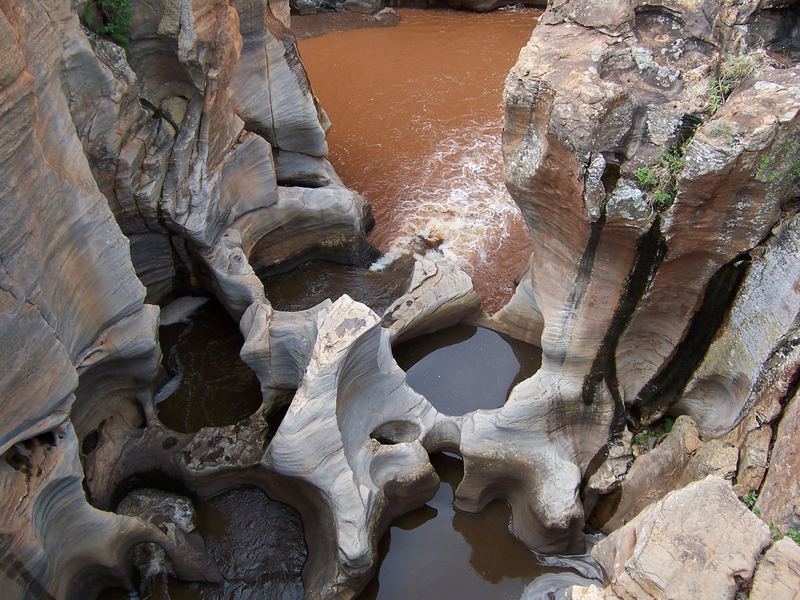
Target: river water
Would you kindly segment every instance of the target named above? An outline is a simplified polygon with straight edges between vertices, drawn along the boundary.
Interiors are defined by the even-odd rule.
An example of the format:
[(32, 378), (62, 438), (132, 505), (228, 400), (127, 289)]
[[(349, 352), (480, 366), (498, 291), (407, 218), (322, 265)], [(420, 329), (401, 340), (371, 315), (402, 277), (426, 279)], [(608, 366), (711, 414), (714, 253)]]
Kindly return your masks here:
[(507, 301), (530, 253), (530, 243), (522, 218), (503, 183), (501, 141), (503, 113), (501, 103), (504, 80), (537, 22), (540, 11), (529, 9), (500, 10), (485, 14), (432, 10), (400, 9), (401, 23), (395, 27), (330, 32), (297, 42), (315, 92), (334, 124), (329, 134), (330, 159), (347, 185), (364, 194), (373, 205), (377, 224), (370, 241), (390, 256), (412, 244), (416, 236), (442, 241), (441, 249), (471, 273), (487, 310), (494, 311)]

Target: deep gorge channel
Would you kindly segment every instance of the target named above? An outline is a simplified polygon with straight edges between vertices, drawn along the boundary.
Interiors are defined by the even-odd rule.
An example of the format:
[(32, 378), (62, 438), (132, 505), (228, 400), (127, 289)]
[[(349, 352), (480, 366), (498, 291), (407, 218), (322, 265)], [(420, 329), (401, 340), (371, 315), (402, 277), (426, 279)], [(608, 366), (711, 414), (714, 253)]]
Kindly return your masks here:
[[(513, 290), (513, 279), (525, 265), (531, 247), (519, 212), (503, 185), (500, 139), (502, 81), (536, 22), (538, 11), (514, 9), (481, 15), (439, 10), (399, 10), (403, 20), (398, 27), (328, 32), (298, 43), (315, 90), (334, 124), (329, 136), (332, 161), (347, 185), (365, 194), (373, 206), (377, 224), (370, 240), (387, 255), (380, 270), (313, 260), (280, 274), (261, 274), (269, 300), (277, 311), (303, 311), (346, 293), (380, 313), (406, 289), (411, 273), (407, 259), (391, 260), (416, 244), (434, 244), (471, 274), (486, 309), (500, 308)], [(567, 556), (547, 564), (512, 534), (508, 505), (497, 499), (476, 515), (454, 509), (455, 491), (463, 476), (463, 462), (455, 453), (436, 453), (430, 459), (441, 481), (437, 494), (423, 507), (394, 519), (379, 545), (380, 568), (359, 597), (365, 600), (414, 598), (517, 599), (529, 583), (545, 573), (577, 574)], [(209, 498), (193, 498), (197, 528), (226, 579), (222, 585), (188, 584), (172, 578), (151, 584), (149, 598), (253, 598), (300, 598), (303, 593), (299, 576), (306, 553), (299, 515), (289, 507), (273, 501), (256, 488), (241, 487)], [(184, 433), (232, 425), (260, 410), (259, 382), (237, 354), (244, 338), (220, 304), (209, 300), (187, 316), (161, 327), (160, 336), (165, 372), (157, 397), (159, 418), (168, 428)], [(514, 385), (534, 374), (541, 364), (541, 349), (481, 327), (459, 325), (404, 342), (394, 349), (395, 360), (407, 373), (409, 385), (442, 413), (454, 415), (503, 406)], [(277, 430), (284, 410), (278, 408), (268, 418), (272, 435)], [(349, 94), (340, 93), (345, 80)]]

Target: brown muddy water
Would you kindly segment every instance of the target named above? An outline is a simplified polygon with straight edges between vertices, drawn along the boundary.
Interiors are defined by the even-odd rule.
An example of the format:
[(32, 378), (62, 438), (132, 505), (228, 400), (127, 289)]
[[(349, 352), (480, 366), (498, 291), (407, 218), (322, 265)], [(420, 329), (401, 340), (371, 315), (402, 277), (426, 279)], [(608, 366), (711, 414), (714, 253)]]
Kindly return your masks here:
[(513, 292), (513, 281), (525, 266), (531, 245), (519, 211), (503, 185), (501, 141), (503, 112), (501, 104), (504, 79), (535, 26), (541, 11), (526, 9), (502, 10), (481, 14), (439, 10), (400, 9), (401, 23), (396, 27), (335, 31), (297, 42), (315, 92), (334, 124), (328, 136), (331, 161), (347, 185), (364, 194), (373, 205), (377, 223), (370, 240), (390, 257), (411, 244), (417, 236), (443, 240), (441, 248), (472, 274), (487, 311), (497, 310)]
[(463, 464), (460, 458), (447, 454), (435, 454), (430, 459), (442, 482), (436, 495), (423, 507), (394, 520), (388, 533), (384, 536), (379, 545), (381, 563), (378, 573), (361, 595), (359, 600), (397, 600), (442, 598), (464, 600), (518, 600), (526, 585), (541, 575), (575, 573), (569, 566), (546, 566), (516, 538), (509, 531), (510, 508), (502, 501), (495, 501), (478, 514), (462, 513), (453, 507), (454, 493), (463, 476)]
[(209, 301), (201, 306), (184, 321), (159, 328), (159, 335), (163, 358), (162, 362), (170, 378), (156, 394), (158, 416), (162, 423), (171, 429), (185, 433), (193, 433), (207, 426), (224, 426), (231, 425), (253, 414), (260, 406), (262, 401), (259, 381), (252, 370), (238, 356), (244, 341), (237, 324), (217, 302)]
[(383, 313), (396, 299), (404, 294), (409, 285), (413, 269), (413, 261), (401, 259), (379, 271), (353, 265), (342, 265), (320, 260), (309, 261), (284, 274), (261, 278), (264, 284), (266, 294), (274, 308), (283, 311), (298, 311), (310, 308), (327, 299), (335, 301), (343, 294), (347, 294), (354, 299), (365, 304), (379, 314)]
[(451, 415), (461, 415), (479, 409), (489, 409), (501, 407), (516, 384), (533, 375), (541, 367), (542, 353), (540, 348), (497, 333), (488, 329), (462, 325), (457, 326), (411, 340), (393, 349), (393, 353), (399, 366), (406, 371), (409, 385), (429, 400), (438, 411)]

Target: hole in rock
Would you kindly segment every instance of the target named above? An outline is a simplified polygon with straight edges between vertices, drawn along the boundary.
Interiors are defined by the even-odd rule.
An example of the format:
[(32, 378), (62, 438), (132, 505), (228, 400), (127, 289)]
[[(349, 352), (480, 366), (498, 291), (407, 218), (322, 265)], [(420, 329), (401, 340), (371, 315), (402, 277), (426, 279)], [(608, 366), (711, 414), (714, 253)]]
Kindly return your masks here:
[(526, 546), (511, 534), (509, 528), (510, 510), (506, 503), (499, 501), (492, 502), (479, 514), (462, 513), (453, 507), (454, 493), (463, 476), (463, 461), (451, 454), (433, 454), (430, 460), (442, 482), (435, 496), (424, 506), (394, 520), (389, 531), (379, 542), (380, 563), (378, 572), (361, 595), (359, 600), (405, 600), (415, 598), (450, 598), (462, 600), (483, 600), (491, 598), (518, 599), (527, 584), (543, 574), (571, 572), (568, 568), (543, 566)]
[(420, 427), (414, 422), (397, 420), (385, 423), (374, 430), (369, 436), (384, 445), (392, 445), (400, 443), (408, 443), (418, 439), (421, 433)]
[[(504, 186), (502, 148), (504, 81), (538, 21), (541, 10), (515, 9), (478, 14), (458, 11), (399, 9), (401, 20), (398, 26), (330, 32), (297, 43), (315, 93), (334, 124), (328, 136), (331, 161), (346, 185), (364, 194), (373, 206), (376, 224), (369, 240), (384, 252), (413, 245), (419, 238), (441, 241), (440, 250), (470, 271), (487, 310), (496, 311), (513, 293), (513, 279), (524, 267), (530, 255), (530, 240), (520, 212)], [(303, 29), (303, 16), (292, 18), (294, 28)]]
[(244, 341), (236, 324), (219, 303), (211, 301), (204, 304), (182, 322), (161, 327), (159, 333), (164, 365), (170, 378), (156, 394), (158, 417), (164, 425), (177, 432), (192, 433), (204, 427), (231, 425), (253, 414), (261, 405), (262, 400), (259, 380), (254, 373), (238, 356)]
[(87, 455), (91, 453), (96, 449), (99, 442), (99, 434), (97, 430), (93, 430), (85, 436), (82, 442), (81, 448), (83, 455)]
[(612, 193), (621, 175), (619, 162), (608, 159), (601, 179), (604, 189), (606, 193)]
[(484, 328), (462, 325), (457, 326), (413, 339), (394, 348), (393, 352), (398, 365), (406, 371), (409, 385), (425, 397), (441, 412), (452, 415), (460, 415), (479, 409), (491, 409), (503, 406), (512, 388), (518, 383), (534, 374), (541, 365), (542, 352), (540, 348)]
[(271, 499), (258, 488), (243, 486), (208, 498), (194, 500), (197, 530), (203, 538), (208, 551), (217, 564), (225, 580), (222, 584), (187, 583), (170, 577), (164, 586), (156, 586), (149, 598), (153, 600), (218, 600), (224, 598), (234, 598), (238, 600), (260, 600), (272, 598), (284, 600), (301, 600), (304, 594), (301, 573), (307, 554), (302, 523), (299, 514), (288, 506)]
[(296, 311), (308, 309), (327, 299), (334, 301), (345, 294), (367, 305), (379, 314), (383, 313), (393, 301), (404, 294), (409, 285), (414, 262), (407, 259), (400, 259), (380, 271), (374, 271), (367, 268), (354, 265), (343, 265), (321, 260), (309, 261), (286, 273), (269, 276), (260, 275), (265, 287), (266, 294), (274, 309), (285, 311)]

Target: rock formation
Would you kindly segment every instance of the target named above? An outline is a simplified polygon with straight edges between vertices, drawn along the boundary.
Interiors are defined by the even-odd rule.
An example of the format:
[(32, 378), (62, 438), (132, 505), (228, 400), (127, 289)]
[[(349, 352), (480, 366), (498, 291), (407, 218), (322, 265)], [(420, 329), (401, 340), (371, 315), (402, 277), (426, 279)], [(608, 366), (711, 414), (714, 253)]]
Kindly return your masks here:
[[(362, 266), (376, 255), (364, 238), (372, 217), (364, 199), (344, 186), (326, 159), (328, 119), (314, 97), (288, 27), (289, 4), (282, 0), (158, 0), (136, 3), (124, 48), (105, 37), (90, 15), (96, 0), (0, 1), (0, 338), (0, 453), (0, 535), (5, 570), (16, 572), (9, 597), (90, 598), (107, 585), (132, 587), (130, 551), (154, 543), (166, 569), (185, 581), (217, 581), (225, 570), (188, 529), (154, 519), (120, 499), (137, 489), (171, 486), (202, 500), (247, 484), (299, 511), (309, 549), (302, 578), (308, 598), (354, 598), (375, 571), (378, 541), (393, 518), (426, 502), (439, 483), (427, 455), (446, 449), (463, 455), (466, 473), (455, 494), (458, 508), (476, 512), (498, 497), (511, 504), (514, 533), (535, 551), (580, 551), (587, 510), (603, 511), (610, 536), (592, 551), (606, 574), (605, 587), (572, 589), (573, 597), (731, 597), (752, 577), (757, 556), (769, 545), (769, 530), (735, 496), (751, 496), (757, 510), (781, 531), (800, 527), (797, 462), (800, 254), (800, 80), (797, 3), (790, 0), (701, 2), (553, 0), (506, 82), (506, 182), (527, 221), (534, 247), (529, 269), (510, 304), (491, 318), (481, 314), (471, 280), (434, 251), (415, 257), (411, 283), (382, 315), (344, 295), (303, 311), (275, 311), (257, 274), (289, 269), (313, 257)], [(161, 366), (158, 306), (187, 292), (215, 296), (237, 321), (244, 340), (241, 357), (259, 378), (264, 404), (235, 425), (179, 434), (160, 423), (152, 394)], [(456, 416), (441, 414), (407, 385), (390, 345), (463, 321), (479, 322), (542, 346), (542, 368), (513, 389), (504, 407)], [(752, 583), (753, 597), (766, 597), (798, 564), (788, 541), (768, 548)], [(630, 432), (657, 426), (665, 415), (679, 417), (671, 431), (632, 462)], [(697, 529), (710, 515), (698, 499), (712, 501), (720, 523)], [(277, 430), (268, 420), (274, 408), (290, 405)], [(186, 309), (175, 305), (162, 320), (180, 322)]]

